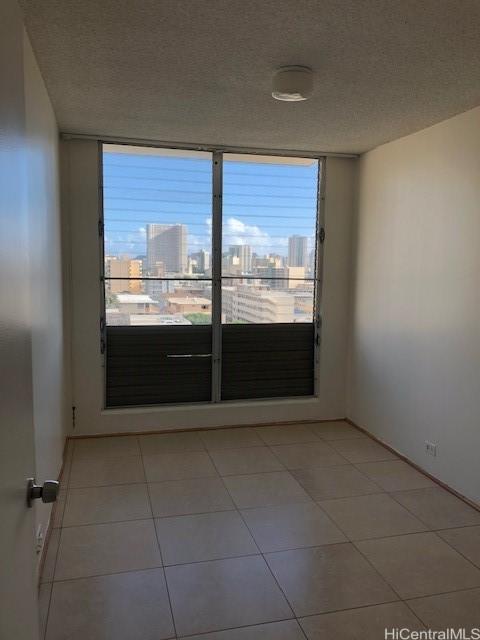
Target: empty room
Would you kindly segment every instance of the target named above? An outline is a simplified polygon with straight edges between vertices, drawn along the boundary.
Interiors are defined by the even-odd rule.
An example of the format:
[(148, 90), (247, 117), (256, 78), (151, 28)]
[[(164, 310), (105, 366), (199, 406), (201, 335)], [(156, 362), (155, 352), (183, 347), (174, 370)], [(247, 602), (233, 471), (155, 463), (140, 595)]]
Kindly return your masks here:
[(473, 640), (480, 637), (480, 8), (479, 0), (1, 0), (0, 19), (0, 640)]

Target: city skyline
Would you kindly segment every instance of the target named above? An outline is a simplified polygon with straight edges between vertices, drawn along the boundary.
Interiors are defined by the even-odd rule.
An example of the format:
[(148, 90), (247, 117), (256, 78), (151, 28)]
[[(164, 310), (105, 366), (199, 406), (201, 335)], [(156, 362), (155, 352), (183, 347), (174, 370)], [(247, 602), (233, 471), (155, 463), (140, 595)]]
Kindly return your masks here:
[[(210, 154), (163, 152), (144, 154), (140, 151), (133, 153), (104, 153), (104, 235), (106, 314), (107, 324), (210, 324), (212, 320), (212, 164)], [(316, 225), (317, 166), (315, 162), (232, 158), (226, 156), (223, 166), (222, 245), (221, 273), (222, 281), (222, 323), (240, 323), (313, 322), (314, 237)]]
[[(295, 267), (302, 266), (308, 266), (309, 256), (310, 252), (306, 252), (301, 260), (290, 260), (289, 251), (283, 255), (272, 251), (263, 255), (255, 252), (252, 246), (247, 243), (243, 244), (232, 244), (222, 248), (222, 257), (234, 256), (239, 258), (242, 264), (251, 265), (253, 258), (263, 259), (271, 257), (280, 257), (284, 260), (286, 265)], [(150, 269), (158, 260), (149, 257), (148, 244), (147, 238), (143, 246), (144, 250), (139, 253), (125, 251), (117, 253), (106, 253), (104, 258), (112, 258), (134, 260), (145, 260)], [(211, 256), (212, 250), (200, 248), (196, 248), (192, 251), (186, 252), (186, 258), (192, 258), (196, 257), (201, 253)], [(146, 227), (162, 227), (166, 230), (172, 229), (176, 227), (187, 227), (187, 225), (173, 224), (171, 225), (148, 223)], [(308, 237), (295, 235), (286, 239), (287, 243), (291, 240), (308, 240)], [(169, 261), (166, 262), (166, 270), (175, 273), (181, 273), (183, 269), (168, 268)], [(249, 266), (243, 271), (247, 272), (251, 269)], [(160, 250), (157, 257), (160, 257)]]
[[(105, 251), (110, 255), (130, 254), (135, 255), (145, 253), (146, 224), (185, 224), (188, 228), (187, 249), (189, 253), (203, 249), (211, 252), (212, 222), (212, 171), (210, 155), (188, 157), (162, 156), (104, 152), (104, 197)], [(223, 246), (248, 245), (259, 255), (274, 253), (286, 256), (288, 252), (288, 236), (298, 235), (308, 237), (308, 252), (314, 247), (317, 195), (317, 169), (315, 165), (267, 164), (230, 160), (227, 155), (224, 160), (223, 183)]]
[[(233, 230), (226, 236), (232, 238), (227, 245), (225, 241), (225, 234), (222, 238), (222, 254), (227, 253), (233, 246), (248, 246), (260, 257), (277, 254), (288, 258), (289, 246), (288, 242), (291, 237), (304, 238), (307, 242), (307, 256), (314, 249), (315, 239), (314, 235), (310, 236), (300, 236), (296, 234), (279, 238), (269, 244), (257, 241), (260, 239), (269, 240), (268, 235), (263, 233), (260, 227), (255, 227), (256, 233), (254, 233), (243, 225), (239, 225), (239, 220), (231, 218), (226, 221)], [(105, 238), (105, 246), (108, 250), (108, 255), (118, 256), (127, 255), (134, 257), (146, 255), (147, 241), (146, 235), (148, 225), (167, 226), (184, 226), (188, 228), (188, 224), (179, 223), (146, 222), (135, 231), (122, 232), (122, 239), (111, 238), (107, 230)], [(187, 255), (203, 250), (212, 253), (211, 242), (200, 243), (197, 237), (189, 232), (189, 239)], [(205, 222), (206, 228), (211, 229), (211, 219)], [(262, 254), (262, 247), (268, 247)], [(132, 233), (136, 238), (131, 238)], [(115, 231), (109, 233), (121, 233)]]

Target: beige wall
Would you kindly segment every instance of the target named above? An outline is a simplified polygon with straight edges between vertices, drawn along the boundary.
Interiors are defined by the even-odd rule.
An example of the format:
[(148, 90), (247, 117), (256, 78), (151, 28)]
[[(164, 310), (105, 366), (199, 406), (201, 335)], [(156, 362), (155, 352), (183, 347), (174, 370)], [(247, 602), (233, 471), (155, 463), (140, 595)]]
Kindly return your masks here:
[[(360, 163), (357, 244), (353, 290), (353, 318), (347, 415), (440, 479), (469, 498), (480, 502), (480, 474), (477, 470), (480, 447), (480, 112), (478, 108), (413, 135), (383, 146), (363, 156)], [(437, 458), (425, 455), (425, 439), (438, 444)]]
[(320, 358), (319, 397), (310, 399), (240, 402), (226, 404), (107, 410), (103, 410), (103, 372), (100, 350), (99, 320), (100, 316), (100, 257), (97, 227), (98, 215), (98, 148), (95, 142), (84, 140), (65, 141), (72, 251), (73, 394), (76, 410), (76, 434), (108, 433), (162, 429), (187, 428), (309, 419), (336, 418), (345, 416), (345, 395), (347, 324), (349, 296), (351, 227), (354, 204), (356, 169), (356, 160), (329, 158), (327, 162), (326, 225), (327, 241), (325, 245), (323, 300), (323, 341)]
[[(52, 107), (27, 36), (24, 40), (25, 139), (27, 196), (26, 201), (29, 223), (29, 256), (18, 256), (30, 261), (31, 285), (30, 305), (32, 328), (32, 363), (36, 477), (39, 482), (57, 478), (61, 467), (67, 424), (70, 419), (71, 405), (69, 386), (69, 366), (65, 344), (62, 285), (61, 227), (59, 183), (59, 154), (58, 131)], [(37, 527), (45, 533), (50, 515), (51, 505), (35, 501)]]

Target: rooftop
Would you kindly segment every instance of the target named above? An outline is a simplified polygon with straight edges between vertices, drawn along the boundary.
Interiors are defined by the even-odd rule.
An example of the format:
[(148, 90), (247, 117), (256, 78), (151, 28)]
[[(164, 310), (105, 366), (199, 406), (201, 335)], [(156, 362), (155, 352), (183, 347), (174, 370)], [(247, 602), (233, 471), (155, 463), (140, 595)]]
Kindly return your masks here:
[(144, 294), (117, 294), (117, 299), (119, 303), (124, 304), (154, 304), (157, 302), (148, 295)]

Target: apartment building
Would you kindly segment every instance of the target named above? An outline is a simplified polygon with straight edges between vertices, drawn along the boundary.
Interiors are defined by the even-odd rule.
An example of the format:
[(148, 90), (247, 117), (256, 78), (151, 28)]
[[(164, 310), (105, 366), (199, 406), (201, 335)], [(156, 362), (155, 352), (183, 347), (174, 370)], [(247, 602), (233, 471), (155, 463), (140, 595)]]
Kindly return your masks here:
[(105, 271), (107, 290), (109, 293), (114, 294), (130, 291), (132, 293), (137, 293), (141, 292), (143, 287), (142, 280), (142, 276), (143, 264), (141, 259), (125, 259), (115, 256), (105, 256)]

